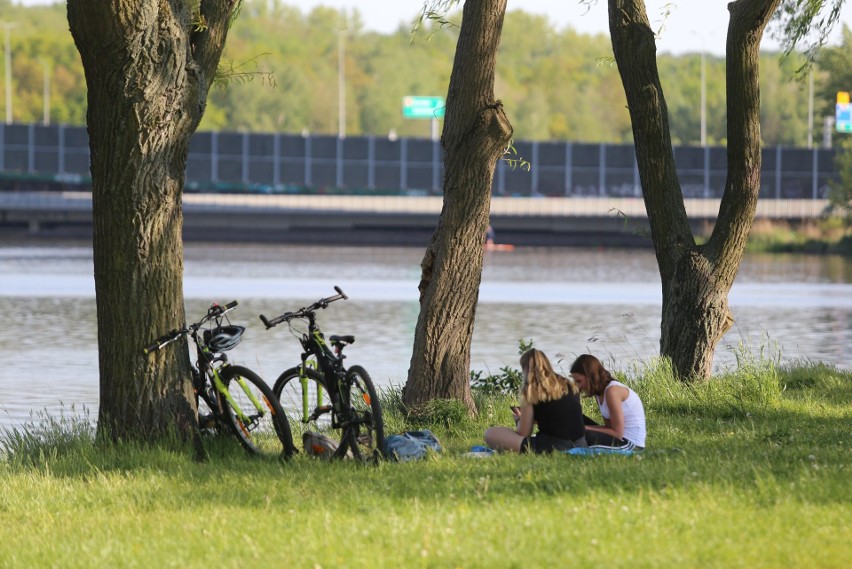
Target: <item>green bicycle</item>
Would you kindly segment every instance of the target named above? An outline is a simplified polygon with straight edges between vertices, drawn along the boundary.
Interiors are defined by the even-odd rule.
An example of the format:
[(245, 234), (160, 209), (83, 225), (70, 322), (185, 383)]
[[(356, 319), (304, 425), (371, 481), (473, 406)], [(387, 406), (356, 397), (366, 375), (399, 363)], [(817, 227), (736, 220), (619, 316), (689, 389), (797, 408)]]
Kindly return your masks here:
[[(334, 458), (352, 457), (362, 460), (373, 460), (385, 456), (383, 419), (379, 400), (371, 378), (362, 366), (343, 367), (343, 348), (355, 342), (354, 336), (330, 336), (327, 342), (316, 322), (316, 312), (327, 307), (332, 302), (348, 298), (339, 287), (334, 287), (337, 295), (321, 299), (309, 306), (271, 319), (259, 315), (267, 330), (285, 321), (302, 345), (301, 364), (285, 371), (278, 377), (273, 388), (274, 394), (291, 418), (291, 430), (302, 433), (303, 441), (309, 441), (311, 430), (331, 440), (333, 447), (316, 449), (319, 453), (330, 452)], [(307, 321), (307, 332), (294, 329), (294, 321)]]
[(256, 373), (244, 367), (229, 364), (225, 352), (238, 345), (245, 328), (231, 324), (225, 314), (237, 306), (238, 302), (234, 301), (224, 306), (212, 303), (203, 319), (178, 330), (173, 330), (157, 339), (142, 350), (146, 354), (157, 351), (187, 335), (191, 338), (196, 347), (196, 363), (192, 371), (192, 380), (196, 398), (199, 426), (203, 432), (220, 433), (230, 431), (250, 454), (258, 455), (290, 457), (295, 451), (289, 424), (278, 400), (269, 387)]

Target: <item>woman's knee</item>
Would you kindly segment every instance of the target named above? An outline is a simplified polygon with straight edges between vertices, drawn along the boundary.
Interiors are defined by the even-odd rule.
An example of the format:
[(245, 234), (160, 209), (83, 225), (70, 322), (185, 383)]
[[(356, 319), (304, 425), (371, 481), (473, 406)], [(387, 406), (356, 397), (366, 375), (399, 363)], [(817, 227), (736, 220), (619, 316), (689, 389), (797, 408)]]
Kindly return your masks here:
[(484, 436), (487, 445), (494, 449), (518, 451), (523, 437), (513, 430), (507, 427), (498, 426), (487, 429)]
[(485, 441), (490, 447), (499, 440), (500, 431), (504, 427), (490, 427), (485, 431), (484, 436)]

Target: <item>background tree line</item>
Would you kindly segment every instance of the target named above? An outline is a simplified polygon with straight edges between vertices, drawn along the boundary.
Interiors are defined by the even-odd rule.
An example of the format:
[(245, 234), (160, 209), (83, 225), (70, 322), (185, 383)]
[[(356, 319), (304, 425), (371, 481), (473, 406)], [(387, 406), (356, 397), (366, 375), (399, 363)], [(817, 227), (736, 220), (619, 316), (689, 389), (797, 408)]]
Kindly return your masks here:
[[(346, 134), (429, 136), (429, 122), (402, 119), (401, 100), (404, 95), (446, 95), (459, 28), (426, 23), (427, 29), (412, 42), (410, 27), (402, 24), (392, 35), (365, 31), (361, 14), (320, 7), (306, 13), (280, 0), (246, 0), (231, 32), (220, 66), (219, 80), (210, 95), (200, 130), (338, 133), (338, 41), (342, 38), (345, 50)], [(497, 66), (495, 90), (513, 124), (516, 139), (632, 143), (630, 119), (608, 35), (584, 35), (569, 28), (559, 29), (545, 17), (513, 10), (505, 21)], [(15, 23), (10, 30), (12, 57), (12, 97), (15, 123), (43, 121), (45, 69), (50, 86), (50, 122), (84, 126), (86, 115), (86, 84), (79, 56), (68, 29), (65, 4), (25, 7), (1, 0), (2, 21)], [(762, 138), (765, 145), (806, 146), (808, 134), (808, 84), (805, 77), (795, 75), (803, 60), (796, 55), (779, 61), (780, 52), (761, 53)], [(700, 140), (701, 54), (660, 55), (658, 62), (661, 81), (666, 92), (673, 144), (698, 145)], [(842, 46), (824, 48), (818, 57), (814, 80), (814, 144), (821, 144), (824, 117), (833, 115), (836, 91), (852, 89), (852, 67), (847, 56), (852, 46), (852, 31), (844, 26)], [(725, 63), (722, 56), (705, 55), (707, 140), (710, 145), (726, 145)], [(0, 76), (0, 94), (5, 91), (5, 73)]]

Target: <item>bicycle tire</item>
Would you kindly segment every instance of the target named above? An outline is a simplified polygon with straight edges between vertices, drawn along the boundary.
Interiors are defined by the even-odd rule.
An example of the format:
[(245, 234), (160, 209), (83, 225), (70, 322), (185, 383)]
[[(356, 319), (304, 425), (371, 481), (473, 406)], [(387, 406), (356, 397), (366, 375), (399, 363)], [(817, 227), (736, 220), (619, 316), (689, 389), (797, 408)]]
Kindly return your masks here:
[[(252, 454), (263, 456), (277, 456), (288, 458), (295, 452), (292, 436), (286, 416), (272, 390), (256, 373), (244, 367), (228, 365), (220, 370), (220, 377), (231, 397), (250, 420), (247, 424), (237, 414), (229, 401), (222, 393), (218, 393), (222, 411), (232, 431), (245, 449)], [(241, 385), (239, 379), (245, 380), (245, 384), (255, 398), (263, 407), (263, 414), (257, 411), (251, 399)]]
[(370, 461), (385, 457), (383, 418), (379, 399), (371, 378), (364, 368), (360, 366), (352, 366), (346, 371), (345, 383), (349, 393), (344, 393), (342, 397), (348, 397), (350, 408), (353, 414), (352, 421), (344, 427), (340, 446), (334, 456), (343, 456), (349, 452), (357, 459)]
[(277, 379), (273, 387), (273, 392), (288, 419), (290, 429), (296, 440), (301, 440), (305, 432), (312, 432), (327, 436), (340, 446), (340, 430), (332, 427), (332, 415), (330, 411), (321, 413), (313, 419), (305, 416), (304, 402), (303, 398), (307, 396), (308, 406), (308, 415), (314, 414), (319, 406), (330, 406), (332, 402), (322, 373), (314, 369), (308, 368), (306, 372), (307, 381), (306, 386), (307, 392), (303, 391), (300, 379), (300, 365), (284, 371)]

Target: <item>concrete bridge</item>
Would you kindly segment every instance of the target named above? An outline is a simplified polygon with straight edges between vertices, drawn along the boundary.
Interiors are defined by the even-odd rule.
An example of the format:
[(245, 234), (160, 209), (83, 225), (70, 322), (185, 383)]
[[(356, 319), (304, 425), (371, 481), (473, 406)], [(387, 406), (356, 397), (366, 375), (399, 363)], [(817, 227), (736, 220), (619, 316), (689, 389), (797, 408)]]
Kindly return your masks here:
[[(443, 203), (440, 196), (373, 196), (201, 194), (185, 193), (184, 198), (184, 237), (189, 240), (232, 241), (252, 241), (419, 246), (425, 245), (434, 231)], [(576, 245), (629, 246), (651, 246), (642, 198), (589, 197), (493, 197), (490, 217), (499, 242), (521, 245), (572, 246)], [(0, 192), (0, 228), (6, 234), (53, 236), (86, 236), (91, 233), (92, 221), (91, 193), (77, 191), (55, 192), (7, 192)], [(761, 199), (758, 204), (757, 219), (800, 221), (819, 217), (828, 205), (827, 200)], [(719, 206), (719, 199), (685, 199), (686, 209), (695, 233), (706, 233), (714, 222)]]

